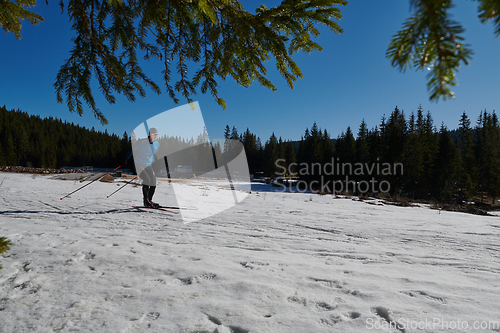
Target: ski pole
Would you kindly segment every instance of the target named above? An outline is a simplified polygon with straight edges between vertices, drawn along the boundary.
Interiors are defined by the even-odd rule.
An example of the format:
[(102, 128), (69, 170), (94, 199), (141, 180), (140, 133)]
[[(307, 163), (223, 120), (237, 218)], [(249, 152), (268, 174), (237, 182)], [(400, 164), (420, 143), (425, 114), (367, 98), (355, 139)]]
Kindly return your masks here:
[(59, 199), (61, 200), (80, 190), (96, 181), (101, 179), (101, 178), (114, 171), (121, 167), (121, 165), (116, 168), (104, 174), (90, 182), (77, 189), (61, 198)]
[(133, 181), (139, 177), (137, 176), (134, 177), (134, 178), (119, 188), (109, 195), (106, 197), (108, 198), (117, 192), (122, 189), (127, 185), (131, 183)]

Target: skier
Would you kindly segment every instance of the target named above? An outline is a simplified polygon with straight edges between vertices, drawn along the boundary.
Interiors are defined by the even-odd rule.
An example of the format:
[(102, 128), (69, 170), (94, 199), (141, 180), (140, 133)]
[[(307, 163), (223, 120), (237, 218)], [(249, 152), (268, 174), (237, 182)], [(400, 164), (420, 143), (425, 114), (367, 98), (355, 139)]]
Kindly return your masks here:
[(158, 136), (158, 132), (156, 128), (150, 128), (149, 132), (148, 139), (138, 142), (138, 147), (134, 151), (134, 157), (137, 174), (143, 181), (143, 201), (145, 207), (159, 208), (159, 204), (153, 202), (152, 200), (156, 187), (156, 177), (152, 166), (155, 155), (159, 147)]

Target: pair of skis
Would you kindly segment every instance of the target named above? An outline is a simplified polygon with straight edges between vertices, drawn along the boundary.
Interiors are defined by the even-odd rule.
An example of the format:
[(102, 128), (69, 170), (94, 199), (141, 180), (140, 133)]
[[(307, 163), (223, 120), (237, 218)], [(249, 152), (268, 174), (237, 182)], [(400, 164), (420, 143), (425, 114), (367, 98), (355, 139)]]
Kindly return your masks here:
[(170, 206), (163, 206), (159, 205), (158, 207), (148, 206), (133, 206), (133, 208), (140, 209), (148, 209), (164, 211), (173, 213), (178, 214), (180, 209), (181, 209), (180, 207)]

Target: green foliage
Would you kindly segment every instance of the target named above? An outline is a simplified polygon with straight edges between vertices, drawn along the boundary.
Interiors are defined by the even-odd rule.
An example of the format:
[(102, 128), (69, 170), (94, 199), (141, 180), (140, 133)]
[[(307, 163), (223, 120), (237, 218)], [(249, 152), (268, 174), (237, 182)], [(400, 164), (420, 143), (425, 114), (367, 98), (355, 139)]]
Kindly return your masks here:
[(490, 20), (492, 20), (495, 26), (495, 31), (496, 37), (500, 35), (500, 0), (480, 0), (478, 9), (479, 13), (479, 18), (483, 24)]
[[(409, 67), (415, 66), (417, 70), (428, 70), (427, 83), (431, 100), (454, 98), (454, 94), (450, 87), (457, 86), (456, 74), (459, 70), (460, 62), (468, 65), (473, 53), (469, 45), (465, 44), (462, 35), (465, 29), (458, 23), (450, 19), (448, 10), (452, 7), (452, 0), (410, 0), (415, 12), (404, 24), (402, 28), (393, 38), (390, 44), (386, 55), (391, 61), (392, 65), (404, 71)], [(480, 7), (491, 0), (481, 0)], [(498, 12), (494, 14), (498, 18)]]
[[(13, 244), (10, 241), (3, 237), (0, 237), (0, 253), (1, 255), (5, 255), (5, 253), (11, 248), (9, 247)], [(0, 264), (0, 269), (2, 269), (2, 267)]]
[[(179, 94), (189, 101), (199, 88), (203, 94), (209, 92), (224, 109), (226, 103), (218, 94), (218, 81), (230, 77), (246, 88), (256, 81), (265, 87), (276, 90), (275, 86), (267, 76), (266, 62), (273, 59), (278, 70), (291, 89), (296, 79), (302, 77), (302, 73), (291, 57), (298, 51), (321, 51), (321, 46), (312, 40), (320, 34), (317, 25), (325, 25), (338, 34), (344, 32), (336, 22), (342, 18), (340, 7), (348, 4), (346, 0), (284, 0), (279, 6), (270, 8), (262, 4), (253, 15), (244, 9), (240, 1), (226, 0), (169, 1), (125, 0), (60, 0), (61, 9), (66, 9), (76, 35), (70, 55), (60, 69), (54, 85), (58, 102), (66, 101), (69, 111), (82, 115), (85, 102), (102, 124), (107, 123), (106, 116), (97, 108), (90, 82), (95, 78), (103, 95), (109, 103), (115, 103), (115, 93), (122, 94), (133, 102), (137, 96), (145, 96), (145, 85), (159, 95), (161, 88), (143, 71), (140, 59), (157, 61), (163, 68), (162, 73), (166, 91), (177, 104)], [(0, 23), (8, 32), (13, 31), (20, 38), (21, 19), (25, 18), (35, 23), (42, 19), (39, 15), (26, 11), (21, 6), (34, 6), (37, 0), (23, 0), (16, 3), (8, 2), (3, 12), (7, 12), (7, 16), (0, 15)]]
[[(394, 35), (385, 56), (390, 59), (393, 66), (403, 71), (413, 66), (418, 70), (428, 70), (427, 83), (431, 100), (454, 98), (454, 94), (450, 89), (457, 84), (456, 75), (461, 64), (469, 65), (473, 53), (469, 45), (464, 43), (463, 33), (465, 29), (457, 22), (450, 19), (449, 9), (453, 6), (453, 0), (409, 0), (414, 12), (404, 23), (401, 30)], [(500, 36), (500, 0), (478, 0), (478, 17), (483, 24), (491, 20), (495, 26), (495, 35)]]
[(36, 0), (18, 0), (14, 1), (4, 0), (0, 0), (0, 27), (7, 33), (13, 33), (17, 39), (21, 39), (21, 20), (27, 20), (31, 23), (36, 25), (41, 21), (43, 21), (43, 17), (37, 14), (26, 9), (36, 6)]

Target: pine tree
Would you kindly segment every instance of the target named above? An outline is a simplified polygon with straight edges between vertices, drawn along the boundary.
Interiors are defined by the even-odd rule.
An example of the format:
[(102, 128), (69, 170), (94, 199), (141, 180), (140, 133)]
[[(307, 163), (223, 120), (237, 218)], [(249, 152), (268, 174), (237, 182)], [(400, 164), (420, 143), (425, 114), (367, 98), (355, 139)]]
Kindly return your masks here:
[(368, 129), (365, 120), (363, 119), (360, 125), (357, 136), (356, 143), (356, 161), (361, 163), (365, 163), (368, 162), (369, 158), (368, 134)]
[(276, 162), (279, 157), (278, 152), (279, 154), (278, 141), (274, 133), (273, 133), (268, 141), (266, 142), (264, 150), (265, 157), (264, 164), (264, 171), (268, 176), (273, 177), (277, 171)]
[(356, 140), (355, 140), (350, 126), (348, 126), (346, 132), (341, 134), (337, 141), (337, 145), (334, 150), (337, 152), (337, 156), (341, 163), (349, 163), (354, 164), (356, 160)]
[[(223, 152), (226, 154), (232, 150), (231, 135), (231, 130), (228, 124), (226, 127), (224, 131), (224, 137), (225, 139)], [(234, 125), (233, 128), (234, 129), (235, 129)]]
[(384, 132), (385, 146), (387, 147), (387, 151), (385, 157), (385, 162), (393, 164), (394, 163), (402, 162), (403, 152), (405, 148), (407, 128), (406, 127), (406, 121), (405, 117), (404, 112), (400, 111), (396, 106), (395, 110), (391, 114), (386, 123), (384, 128)]
[(257, 152), (256, 154), (255, 163), (256, 169), (259, 173), (264, 172), (265, 168), (264, 164), (265, 156), (264, 147), (259, 136), (256, 139)]
[(476, 153), (476, 159), (478, 167), (478, 181), (481, 193), (481, 199), (483, 202), (483, 194), (485, 193), (491, 196), (493, 200), (499, 195), (500, 179), (500, 129), (497, 117), (495, 113), (489, 114), (486, 110), (480, 114), (476, 128), (476, 134), (474, 142), (474, 150)]
[(422, 153), (422, 172), (418, 186), (418, 190), (421, 197), (426, 197), (431, 194), (430, 190), (432, 187), (432, 179), (434, 167), (434, 159), (437, 148), (437, 138), (433, 121), (433, 119), (429, 111), (424, 118), (422, 111), (417, 114), (417, 127), (420, 143), (422, 146), (421, 155)]
[(323, 153), (321, 145), (322, 137), (321, 129), (317, 126), (316, 122), (314, 122), (312, 128), (311, 126), (309, 141), (307, 145), (307, 149), (308, 148), (310, 152), (310, 156), (309, 156), (311, 164), (312, 163), (321, 163), (323, 159), (324, 154)]
[(333, 157), (334, 155), (334, 145), (331, 139), (330, 135), (326, 129), (324, 129), (323, 134), (321, 137), (321, 148), (320, 148), (322, 152), (322, 163), (329, 163)]
[(230, 125), (226, 125), (224, 132), (224, 138), (226, 139), (230, 139), (231, 135), (231, 130), (229, 126)]
[[(408, 121), (408, 129), (407, 144), (403, 154), (404, 166), (404, 188), (405, 192), (415, 198), (419, 189), (418, 185), (423, 175), (423, 150), (422, 137), (419, 135), (417, 123), (414, 113), (412, 113)], [(419, 108), (419, 114), (422, 115), (422, 110), (420, 105)]]
[(381, 138), (380, 133), (377, 126), (373, 127), (368, 133), (367, 139), (369, 151), (370, 161), (371, 163), (375, 163), (380, 160), (380, 159), (383, 154), (383, 148), (382, 150), (383, 144)]
[(250, 173), (254, 174), (255, 172), (259, 171), (257, 162), (258, 158), (258, 151), (259, 147), (257, 145), (257, 140), (254, 134), (250, 133), (248, 127), (243, 135), (242, 140), (245, 151), (247, 158)]
[(459, 181), (461, 190), (461, 194), (464, 200), (468, 201), (471, 197), (473, 193), (473, 180), (476, 179), (475, 173), (475, 165), (473, 143), (473, 130), (471, 126), (471, 122), (465, 112), (463, 112), (459, 124), (458, 134), (459, 142), (459, 146), (461, 157), (461, 164), (459, 172)]
[(240, 135), (239, 137), (238, 132), (235, 126), (234, 125), (231, 131), (231, 136), (229, 137), (233, 140), (238, 141), (240, 140)]
[(451, 137), (449, 132), (443, 124), (442, 125), (439, 134), (438, 145), (435, 154), (434, 169), (432, 181), (432, 189), (435, 196), (442, 201), (449, 201), (454, 200), (458, 189), (456, 179), (457, 181), (460, 168), (459, 149)]

